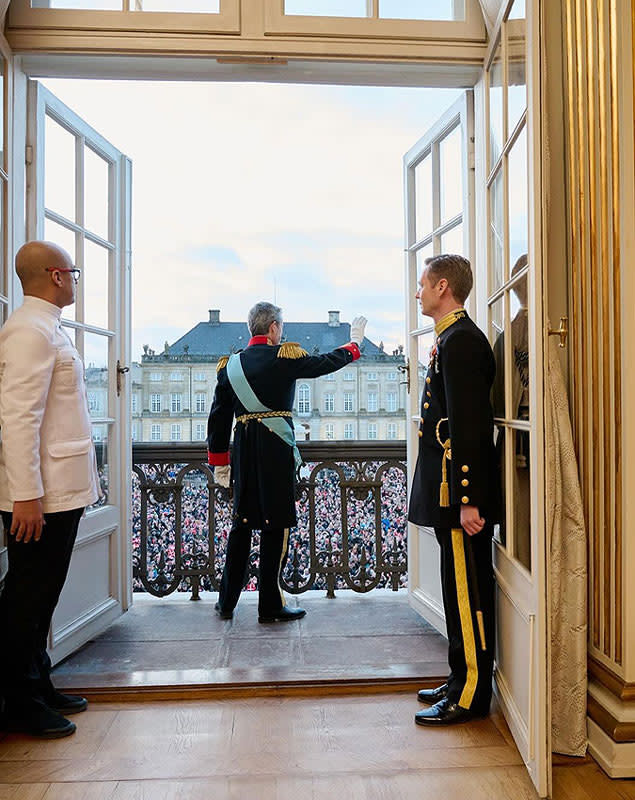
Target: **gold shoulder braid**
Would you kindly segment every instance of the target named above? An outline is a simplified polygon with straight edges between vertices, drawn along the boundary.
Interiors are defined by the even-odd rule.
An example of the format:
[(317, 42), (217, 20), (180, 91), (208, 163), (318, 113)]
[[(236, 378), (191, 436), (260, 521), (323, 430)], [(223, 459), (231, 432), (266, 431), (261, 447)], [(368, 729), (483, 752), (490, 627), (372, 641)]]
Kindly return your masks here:
[(449, 486), (447, 478), (447, 461), (451, 459), (451, 441), (449, 437), (443, 442), (440, 435), (440, 427), (443, 422), (448, 422), (448, 418), (441, 418), (436, 425), (436, 437), (438, 442), (444, 450), (442, 460), (442, 481), (440, 487), (440, 507), (446, 508), (450, 506), (449, 490)]
[(284, 342), (280, 347), (277, 356), (278, 358), (299, 359), (308, 356), (308, 352), (301, 347), (297, 342)]
[(464, 308), (460, 308), (454, 310), (446, 315), (435, 324), (434, 330), (437, 337), (459, 320), (466, 317), (467, 314)]
[(217, 364), (216, 372), (218, 373), (224, 368), (225, 368), (228, 362), (229, 358), (228, 356), (222, 356), (219, 360)]

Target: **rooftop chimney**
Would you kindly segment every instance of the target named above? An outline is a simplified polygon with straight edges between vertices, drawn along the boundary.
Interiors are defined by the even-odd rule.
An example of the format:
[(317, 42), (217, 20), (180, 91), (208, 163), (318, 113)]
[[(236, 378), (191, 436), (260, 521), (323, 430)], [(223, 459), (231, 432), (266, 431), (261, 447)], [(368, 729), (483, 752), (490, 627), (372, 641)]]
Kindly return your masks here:
[(340, 326), (340, 320), (339, 316), (340, 314), (339, 310), (332, 311), (328, 311), (329, 319), (328, 323), (330, 327), (336, 327)]
[(209, 325), (220, 325), (220, 309), (214, 309), (212, 310), (208, 310), (209, 316)]

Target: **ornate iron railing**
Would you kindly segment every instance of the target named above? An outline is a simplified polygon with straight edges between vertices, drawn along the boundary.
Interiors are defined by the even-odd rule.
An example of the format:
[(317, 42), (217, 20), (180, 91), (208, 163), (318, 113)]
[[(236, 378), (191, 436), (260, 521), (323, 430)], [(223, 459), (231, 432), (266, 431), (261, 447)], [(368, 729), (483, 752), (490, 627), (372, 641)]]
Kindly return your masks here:
[[(294, 595), (312, 589), (324, 589), (331, 597), (339, 587), (365, 593), (379, 586), (396, 590), (406, 584), (407, 567), (405, 442), (303, 442), (298, 444), (306, 464), (300, 470), (297, 486), (298, 525), (290, 532), (290, 555), (282, 576), (283, 588)], [(157, 444), (133, 444), (133, 570), (135, 590), (163, 596), (178, 590), (192, 592), (192, 599), (198, 599), (201, 588), (217, 590), (224, 561), (227, 537), (231, 524), (231, 499), (228, 491), (216, 485), (207, 466), (204, 445), (193, 443)], [(249, 589), (256, 587), (258, 570), (258, 532), (254, 534), (246, 584)]]

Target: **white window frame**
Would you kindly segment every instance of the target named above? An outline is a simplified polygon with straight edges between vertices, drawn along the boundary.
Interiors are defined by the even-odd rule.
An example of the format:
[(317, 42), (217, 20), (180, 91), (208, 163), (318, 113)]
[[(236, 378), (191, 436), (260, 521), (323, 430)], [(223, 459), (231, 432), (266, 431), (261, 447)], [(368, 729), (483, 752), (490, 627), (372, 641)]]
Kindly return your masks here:
[(366, 376), (367, 380), (370, 381), (377, 381), (378, 377), (377, 372), (372, 371), (374, 372), (368, 372)]
[(162, 409), (162, 397), (160, 393), (152, 393), (150, 396), (150, 413), (161, 413)]
[(298, 386), (298, 414), (304, 416), (310, 415), (311, 411), (311, 394), (310, 385), (307, 383), (303, 383)]
[(389, 440), (396, 440), (398, 431), (397, 430), (397, 424), (394, 422), (389, 422), (387, 425), (387, 433), (386, 438)]
[(172, 382), (181, 382), (185, 379), (182, 372), (171, 372), (170, 375), (169, 380)]
[(151, 372), (149, 378), (150, 382), (160, 382), (163, 378), (163, 374), (160, 372)]
[(398, 392), (394, 391), (390, 391), (386, 393), (386, 412), (394, 412), (398, 411), (399, 405), (399, 399)]
[(367, 411), (372, 412), (377, 412), (378, 408), (378, 393), (375, 391), (370, 391), (367, 395)]
[(378, 426), (376, 422), (369, 422), (367, 428), (367, 438), (370, 440), (378, 440)]
[(353, 392), (345, 392), (343, 395), (343, 412), (348, 413), (354, 412), (355, 399)]
[(354, 431), (354, 424), (349, 422), (344, 424), (344, 440), (352, 440), (355, 438)]
[(354, 379), (354, 373), (351, 371), (345, 371), (343, 374), (343, 380), (348, 382), (349, 381), (353, 381)]
[(182, 441), (182, 425), (179, 423), (172, 423), (170, 430), (170, 441)]
[(137, 394), (133, 392), (131, 396), (131, 413), (138, 413), (138, 398)]
[(335, 412), (335, 393), (326, 393), (324, 396), (324, 413)]
[(182, 393), (175, 392), (177, 393), (171, 393), (170, 398), (170, 413), (181, 413), (183, 406), (182, 400), (183, 396)]
[(335, 437), (334, 432), (334, 423), (326, 423), (324, 427), (324, 440), (334, 440)]
[(207, 409), (207, 394), (202, 392), (197, 392), (195, 396), (195, 408), (197, 413), (204, 413)]
[(150, 429), (150, 441), (162, 441), (162, 428), (161, 424), (151, 424)]
[(205, 423), (196, 423), (195, 428), (195, 441), (204, 441), (206, 438), (206, 427)]

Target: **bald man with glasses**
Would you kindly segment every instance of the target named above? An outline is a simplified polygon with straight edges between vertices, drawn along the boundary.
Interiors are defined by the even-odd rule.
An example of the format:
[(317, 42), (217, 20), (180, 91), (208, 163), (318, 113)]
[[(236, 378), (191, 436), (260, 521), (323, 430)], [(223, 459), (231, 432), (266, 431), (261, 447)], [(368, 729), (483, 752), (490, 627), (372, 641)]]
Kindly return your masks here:
[(0, 727), (44, 738), (58, 738), (72, 734), (77, 727), (64, 716), (84, 710), (87, 705), (85, 698), (59, 693), (50, 680), (51, 662), (46, 650), (47, 636), (53, 614), (66, 579), (79, 523), (85, 507), (94, 503), (99, 497), (99, 483), (81, 358), (61, 324), (62, 309), (75, 302), (75, 287), (81, 275), (66, 251), (51, 242), (32, 241), (24, 245), (16, 255), (16, 271), (24, 291), (24, 304), (12, 313), (0, 332), (0, 508), (7, 545), (9, 566), (0, 600), (0, 639), (4, 648), (0, 661), (0, 694), (3, 699)]

